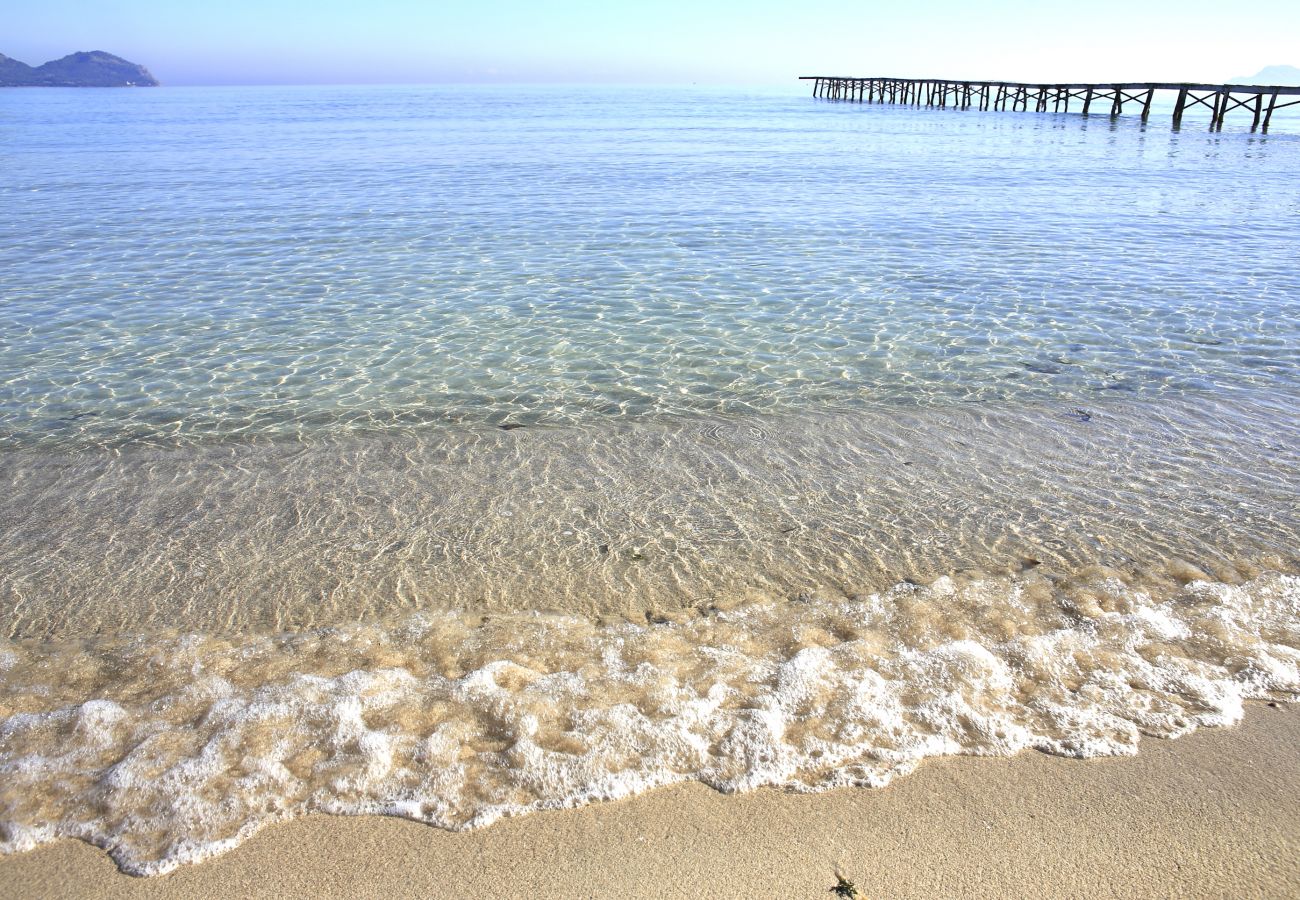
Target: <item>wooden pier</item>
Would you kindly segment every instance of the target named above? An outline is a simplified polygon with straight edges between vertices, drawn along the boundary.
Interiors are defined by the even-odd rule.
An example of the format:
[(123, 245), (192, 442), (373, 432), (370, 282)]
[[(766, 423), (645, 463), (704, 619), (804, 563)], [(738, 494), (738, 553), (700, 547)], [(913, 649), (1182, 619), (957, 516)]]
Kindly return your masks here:
[(1227, 113), (1240, 109), (1252, 116), (1251, 130), (1267, 131), (1275, 111), (1300, 104), (1300, 87), (1183, 83), (1039, 84), (993, 81), (973, 81), (877, 77), (801, 76), (800, 80), (814, 81), (813, 96), (829, 100), (965, 109), (1025, 111), (1069, 113), (1071, 100), (1080, 102), (1083, 116), (1106, 110), (1111, 117), (1123, 114), (1126, 103), (1140, 108), (1142, 121), (1148, 121), (1156, 91), (1176, 92), (1172, 124), (1180, 128), (1184, 112), (1201, 105), (1210, 110), (1210, 129), (1221, 130)]

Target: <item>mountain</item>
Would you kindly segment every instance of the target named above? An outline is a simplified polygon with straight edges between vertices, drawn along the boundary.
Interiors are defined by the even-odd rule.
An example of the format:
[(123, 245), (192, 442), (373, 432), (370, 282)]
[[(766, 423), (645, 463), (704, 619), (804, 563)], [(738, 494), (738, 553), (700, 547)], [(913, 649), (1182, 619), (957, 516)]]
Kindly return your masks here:
[(1253, 76), (1235, 78), (1227, 83), (1231, 84), (1281, 86), (1300, 86), (1300, 68), (1288, 65), (1271, 65), (1263, 68), (1260, 72)]
[(25, 84), (30, 83), (34, 69), (29, 65), (0, 54), (0, 85), (7, 86), (11, 84)]
[(116, 87), (121, 86), (155, 86), (159, 83), (145, 67), (102, 51), (74, 53), (37, 67), (33, 67), (0, 54), (0, 87), (29, 86)]

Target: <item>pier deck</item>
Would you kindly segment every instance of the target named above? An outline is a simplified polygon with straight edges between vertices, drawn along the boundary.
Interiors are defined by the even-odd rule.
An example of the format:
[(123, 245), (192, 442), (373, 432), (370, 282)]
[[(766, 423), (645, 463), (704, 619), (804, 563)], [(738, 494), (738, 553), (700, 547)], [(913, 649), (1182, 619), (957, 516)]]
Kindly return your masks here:
[(1223, 84), (1134, 82), (1124, 83), (1037, 84), (1013, 82), (877, 77), (803, 76), (799, 79), (815, 82), (812, 96), (830, 100), (987, 110), (1027, 111), (1032, 106), (1036, 112), (1069, 112), (1071, 101), (1081, 101), (1083, 115), (1101, 111), (1095, 105), (1108, 105), (1109, 116), (1120, 116), (1129, 102), (1141, 108), (1141, 119), (1147, 122), (1156, 91), (1177, 92), (1172, 123), (1179, 128), (1185, 111), (1201, 105), (1211, 110), (1210, 129), (1221, 129), (1227, 112), (1241, 109), (1252, 116), (1251, 129), (1266, 131), (1276, 110), (1300, 104), (1300, 86), (1270, 86)]

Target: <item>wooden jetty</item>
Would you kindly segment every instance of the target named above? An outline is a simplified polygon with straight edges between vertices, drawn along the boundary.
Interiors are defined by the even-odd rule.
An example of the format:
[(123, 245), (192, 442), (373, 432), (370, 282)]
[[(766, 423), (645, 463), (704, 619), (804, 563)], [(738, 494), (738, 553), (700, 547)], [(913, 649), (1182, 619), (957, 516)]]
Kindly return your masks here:
[(1221, 130), (1227, 113), (1241, 108), (1253, 116), (1251, 128), (1266, 131), (1276, 110), (1300, 104), (1300, 87), (1186, 83), (1040, 84), (1010, 82), (878, 77), (800, 76), (800, 80), (814, 81), (813, 96), (830, 100), (967, 109), (1025, 111), (1032, 107), (1037, 112), (1069, 112), (1071, 100), (1082, 102), (1081, 114), (1088, 115), (1109, 104), (1109, 116), (1120, 116), (1128, 102), (1141, 108), (1141, 120), (1147, 122), (1156, 91), (1177, 92), (1172, 123), (1180, 128), (1184, 112), (1200, 105), (1211, 110), (1210, 129)]

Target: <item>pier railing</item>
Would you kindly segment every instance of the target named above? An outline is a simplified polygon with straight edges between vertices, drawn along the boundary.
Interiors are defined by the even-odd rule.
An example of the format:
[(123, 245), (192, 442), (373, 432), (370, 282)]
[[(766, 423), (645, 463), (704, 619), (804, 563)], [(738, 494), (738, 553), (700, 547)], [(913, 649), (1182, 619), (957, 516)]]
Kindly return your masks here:
[(1210, 128), (1221, 129), (1227, 112), (1240, 109), (1253, 116), (1250, 129), (1268, 130), (1274, 111), (1300, 104), (1300, 87), (1187, 83), (1128, 83), (1038, 84), (1011, 82), (877, 77), (801, 76), (799, 80), (814, 81), (813, 96), (830, 100), (968, 109), (1026, 111), (1032, 107), (1037, 112), (1069, 112), (1072, 100), (1081, 103), (1081, 113), (1087, 115), (1107, 108), (1110, 116), (1121, 116), (1127, 103), (1140, 107), (1142, 121), (1148, 120), (1156, 91), (1176, 92), (1172, 124), (1180, 127), (1184, 112), (1199, 105), (1211, 110)]

